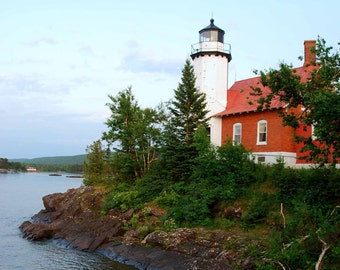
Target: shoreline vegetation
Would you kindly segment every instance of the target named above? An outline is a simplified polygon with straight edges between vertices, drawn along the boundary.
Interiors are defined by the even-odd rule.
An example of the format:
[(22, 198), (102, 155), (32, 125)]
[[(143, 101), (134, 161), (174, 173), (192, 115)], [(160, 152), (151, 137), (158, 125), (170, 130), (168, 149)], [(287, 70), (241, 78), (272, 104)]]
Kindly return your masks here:
[[(332, 170), (323, 168), (307, 169), (296, 169), (284, 168), (281, 163), (272, 166), (260, 165), (252, 170), (253, 174), (261, 172), (266, 175), (266, 179), (259, 179), (243, 189), (242, 195), (230, 202), (220, 201), (210, 211), (210, 223), (183, 222), (179, 224), (177, 219), (170, 215), (174, 209), (168, 204), (160, 203), (160, 200), (169, 200), (168, 194), (161, 192), (158, 198), (141, 202), (137, 194), (132, 199), (128, 192), (134, 193), (137, 187), (131, 185), (124, 190), (120, 187), (112, 188), (101, 186), (85, 186), (62, 193), (50, 194), (43, 198), (44, 208), (30, 220), (20, 226), (24, 237), (37, 241), (52, 239), (66, 243), (70, 247), (87, 251), (95, 251), (121, 263), (131, 265), (139, 269), (289, 269), (312, 269), (319, 262), (319, 269), (338, 269), (340, 265), (339, 252), (340, 237), (339, 180), (340, 172), (336, 169)], [(173, 194), (183, 210), (189, 208), (193, 215), (201, 212), (205, 202), (198, 204), (192, 199), (197, 209), (187, 201), (183, 202)], [(146, 190), (155, 183), (144, 184)], [(107, 206), (114, 200), (117, 206)], [(180, 211), (176, 205), (175, 210)]]
[(82, 155), (66, 156), (44, 157), (29, 159), (14, 159), (0, 158), (0, 173), (17, 172), (56, 172), (61, 171), (69, 173), (83, 174), (84, 168), (84, 163), (86, 160), (86, 154)]

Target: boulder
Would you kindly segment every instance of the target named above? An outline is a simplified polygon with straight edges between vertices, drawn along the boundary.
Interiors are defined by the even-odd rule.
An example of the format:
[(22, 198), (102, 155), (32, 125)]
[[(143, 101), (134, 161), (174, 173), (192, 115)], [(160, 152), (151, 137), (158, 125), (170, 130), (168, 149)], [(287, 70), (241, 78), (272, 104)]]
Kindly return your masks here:
[(32, 240), (38, 241), (42, 240), (51, 239), (53, 235), (53, 231), (50, 225), (51, 224), (47, 224), (39, 222), (38, 223), (24, 224), (21, 227), (25, 238)]

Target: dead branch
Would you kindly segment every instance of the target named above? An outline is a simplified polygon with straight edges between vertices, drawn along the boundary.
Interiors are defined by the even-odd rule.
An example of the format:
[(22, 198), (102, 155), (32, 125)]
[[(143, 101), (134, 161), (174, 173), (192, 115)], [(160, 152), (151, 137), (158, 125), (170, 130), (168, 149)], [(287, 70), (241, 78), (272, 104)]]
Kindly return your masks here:
[(340, 206), (336, 205), (338, 206), (335, 206), (330, 215), (331, 217), (333, 215), (337, 208), (340, 208)]
[(323, 259), (327, 251), (329, 250), (330, 246), (323, 240), (319, 237), (318, 238), (322, 244), (323, 245), (322, 250), (320, 254), (317, 262), (315, 266), (315, 270), (320, 270), (323, 262)]
[(289, 248), (296, 242), (301, 243), (310, 237), (310, 235), (307, 235), (295, 241), (291, 242), (287, 244), (282, 243), (284, 244), (282, 244), (283, 248), (283, 250), (287, 250)]
[(283, 203), (281, 203), (281, 208), (280, 212), (283, 219), (283, 228), (286, 229), (286, 222), (285, 217), (283, 211)]
[(285, 266), (280, 261), (264, 258), (263, 257), (263, 261), (267, 262), (271, 262), (279, 265), (284, 270), (286, 270)]

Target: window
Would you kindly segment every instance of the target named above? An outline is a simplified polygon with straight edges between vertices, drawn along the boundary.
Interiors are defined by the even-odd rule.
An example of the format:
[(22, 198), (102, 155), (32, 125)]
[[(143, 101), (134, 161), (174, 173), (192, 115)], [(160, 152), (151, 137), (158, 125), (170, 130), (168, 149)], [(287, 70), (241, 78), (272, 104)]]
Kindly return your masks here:
[(258, 162), (259, 163), (265, 162), (265, 156), (258, 156), (258, 160), (257, 158)]
[(267, 144), (267, 122), (266, 120), (262, 120), (258, 122), (257, 137), (257, 144), (259, 145), (263, 144), (261, 145)]
[(208, 30), (210, 31), (205, 31), (200, 34), (200, 42), (208, 42), (213, 41), (215, 42), (220, 41), (220, 36), (218, 31), (214, 30)]
[(201, 33), (200, 38), (200, 42), (206, 42), (210, 41), (210, 30), (209, 32), (205, 31), (206, 32)]
[(218, 41), (218, 32), (216, 31), (211, 31), (211, 40), (209, 41)]
[(240, 123), (235, 123), (233, 126), (233, 141), (235, 145), (237, 145), (241, 143), (242, 128), (242, 124)]

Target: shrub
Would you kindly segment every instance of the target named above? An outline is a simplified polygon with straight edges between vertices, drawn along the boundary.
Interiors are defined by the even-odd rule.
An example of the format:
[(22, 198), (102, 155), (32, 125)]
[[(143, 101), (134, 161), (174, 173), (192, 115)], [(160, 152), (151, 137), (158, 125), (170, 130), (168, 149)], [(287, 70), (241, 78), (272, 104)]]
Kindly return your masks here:
[(141, 201), (145, 202), (147, 201), (151, 201), (157, 197), (163, 190), (166, 186), (166, 183), (164, 179), (158, 172), (152, 171), (153, 172), (146, 173), (143, 177), (143, 178), (136, 180), (136, 190), (138, 190), (139, 196), (141, 200)]
[(171, 207), (179, 200), (180, 196), (179, 194), (172, 189), (168, 190), (165, 190), (161, 193), (160, 193), (158, 197), (155, 198), (156, 203), (160, 205), (161, 206), (167, 207)]
[(244, 221), (245, 228), (249, 228), (253, 227), (257, 224), (264, 222), (266, 218), (269, 213), (270, 208), (274, 205), (273, 202), (274, 202), (273, 198), (274, 196), (269, 194), (263, 193), (256, 193), (258, 194), (254, 194), (246, 211), (242, 219), (243, 223)]
[(183, 223), (189, 226), (206, 226), (211, 225), (212, 220), (211, 219), (212, 215), (210, 210), (207, 204), (203, 201), (199, 199), (187, 195), (181, 197), (168, 211), (167, 218), (173, 218), (177, 224)]
[(111, 209), (118, 208), (122, 210), (123, 211), (127, 211), (127, 210), (132, 208), (136, 210), (140, 209), (144, 206), (143, 205), (138, 197), (138, 193), (136, 190), (132, 189), (130, 190), (123, 191), (119, 190), (115, 190), (106, 196), (104, 201), (103, 208), (106, 212), (107, 211)]

